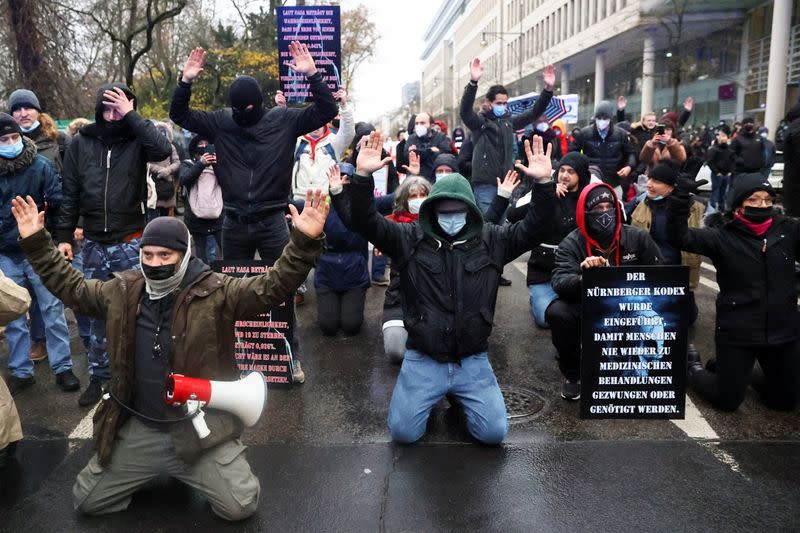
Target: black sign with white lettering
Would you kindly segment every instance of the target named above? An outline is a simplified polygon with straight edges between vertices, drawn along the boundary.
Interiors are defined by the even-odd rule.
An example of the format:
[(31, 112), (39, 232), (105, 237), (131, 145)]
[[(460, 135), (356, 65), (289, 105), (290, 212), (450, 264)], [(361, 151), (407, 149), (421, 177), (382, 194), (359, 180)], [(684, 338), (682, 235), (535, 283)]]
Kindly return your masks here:
[[(294, 301), (291, 297), (288, 301), (269, 309), (265, 309), (265, 313), (245, 320), (237, 320), (235, 324), (235, 342), (234, 353), (240, 370), (249, 372), (257, 371), (263, 374), (265, 381), (270, 388), (276, 387), (281, 388), (292, 386), (292, 370), (291, 345), (294, 328)], [(267, 273), (271, 267), (268, 262), (255, 260), (227, 261), (214, 261), (212, 266), (215, 271), (234, 277), (251, 277)]]
[(584, 271), (582, 280), (581, 418), (683, 418), (685, 409), (686, 363), (689, 293), (689, 268), (684, 266), (644, 266), (632, 267), (591, 268)]

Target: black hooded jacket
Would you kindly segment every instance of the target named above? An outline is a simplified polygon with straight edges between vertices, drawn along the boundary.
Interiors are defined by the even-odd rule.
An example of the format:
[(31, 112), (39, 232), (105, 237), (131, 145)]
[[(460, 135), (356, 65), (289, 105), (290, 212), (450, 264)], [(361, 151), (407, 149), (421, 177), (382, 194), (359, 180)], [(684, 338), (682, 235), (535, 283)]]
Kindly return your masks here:
[[(556, 252), (555, 263), (551, 281), (553, 289), (560, 297), (558, 298), (580, 303), (581, 293), (582, 271), (580, 265), (590, 254), (584, 224), (584, 207), (579, 199), (576, 215), (578, 228), (569, 233), (560, 243)], [(622, 210), (616, 201), (616, 222), (619, 233), (618, 249), (607, 258), (610, 264), (615, 266), (636, 265), (660, 265), (663, 261), (660, 249), (647, 231), (622, 224)], [(599, 183), (591, 183), (581, 192), (581, 198), (596, 187), (606, 187), (611, 189), (610, 185)], [(599, 250), (591, 249), (591, 255), (603, 255)], [(619, 257), (618, 264), (615, 257)]]
[[(549, 282), (552, 276), (552, 271), (555, 265), (555, 256), (559, 243), (572, 231), (577, 227), (576, 217), (577, 205), (581, 191), (590, 183), (591, 176), (588, 169), (588, 161), (582, 154), (570, 153), (564, 156), (556, 170), (556, 177), (561, 165), (571, 166), (579, 176), (579, 182), (577, 191), (567, 193), (564, 197), (560, 198), (556, 195), (552, 223), (546, 237), (531, 252), (528, 264), (526, 283), (530, 285)], [(512, 223), (522, 219), (531, 207), (535, 208), (530, 200), (530, 196), (526, 194), (513, 206), (507, 211), (507, 220)], [(555, 181), (551, 186), (555, 189)]]
[(743, 224), (729, 215), (714, 214), (706, 218), (706, 225), (702, 228), (688, 228), (687, 221), (691, 199), (687, 194), (674, 193), (668, 197), (668, 236), (673, 245), (683, 250), (709, 257), (716, 268), (716, 279), (720, 289), (716, 302), (716, 339), (718, 343), (737, 345), (779, 345), (800, 339), (800, 313), (798, 313), (795, 263), (800, 257), (800, 220), (777, 215), (763, 238), (758, 237)]
[(742, 129), (729, 145), (734, 154), (734, 175), (738, 174), (760, 172), (765, 165), (765, 149), (762, 138), (758, 135), (754, 133), (747, 133)]
[(595, 125), (591, 125), (581, 129), (579, 135), (575, 137), (569, 147), (569, 152), (581, 152), (589, 158), (590, 164), (599, 166), (603, 172), (603, 180), (614, 188), (620, 184), (620, 178), (616, 173), (627, 165), (633, 170), (636, 166), (636, 153), (629, 141), (627, 131), (610, 124), (605, 140), (601, 137)]
[(190, 109), (191, 85), (180, 81), (174, 92), (170, 108), (170, 118), (178, 125), (206, 138), (215, 145), (218, 162), (215, 166), (215, 172), (223, 194), (225, 212), (241, 217), (251, 217), (286, 208), (287, 200), (291, 195), (291, 172), (297, 138), (323, 126), (335, 117), (338, 112), (338, 107), (321, 73), (317, 73), (307, 79), (315, 99), (313, 105), (303, 108), (274, 107), (265, 112), (253, 126), (241, 127), (234, 120), (231, 108), (208, 112)]
[(172, 154), (172, 146), (167, 138), (158, 132), (153, 123), (144, 119), (135, 111), (128, 112), (122, 120), (109, 124), (102, 119), (103, 93), (112, 87), (121, 88), (129, 98), (136, 98), (127, 86), (116, 83), (102, 86), (97, 93), (95, 114), (96, 122), (83, 127), (72, 141), (66, 154), (63, 167), (63, 200), (56, 225), (58, 242), (71, 242), (81, 216), (85, 238), (102, 243), (118, 243), (127, 236), (143, 230), (145, 223), (145, 206), (147, 194), (146, 175), (147, 162), (161, 162)]

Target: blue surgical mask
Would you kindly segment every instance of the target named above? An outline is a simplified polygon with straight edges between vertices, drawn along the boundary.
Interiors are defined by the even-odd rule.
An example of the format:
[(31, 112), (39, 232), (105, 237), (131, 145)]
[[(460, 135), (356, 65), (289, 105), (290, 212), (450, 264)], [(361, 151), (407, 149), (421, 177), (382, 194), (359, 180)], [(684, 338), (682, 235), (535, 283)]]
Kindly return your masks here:
[(467, 212), (456, 212), (454, 213), (438, 213), (438, 223), (442, 230), (451, 237), (457, 235), (463, 228), (466, 224)]
[(546, 132), (549, 128), (549, 126), (547, 122), (543, 122), (536, 124), (535, 129), (540, 132)]
[(418, 214), (421, 206), (425, 199), (426, 198), (415, 198), (408, 200), (409, 212), (413, 214)]
[(23, 152), (24, 146), (21, 138), (16, 144), (10, 145), (0, 145), (0, 157), (7, 159), (13, 159), (17, 157)]
[(40, 122), (38, 120), (34, 122), (30, 128), (25, 128), (20, 125), (21, 130), (25, 133), (27, 133), (31, 132), (35, 130), (40, 126)]
[(495, 116), (499, 118), (500, 117), (504, 116), (506, 114), (507, 108), (505, 105), (500, 105), (494, 104), (496, 105), (492, 105), (492, 109)]
[(595, 123), (598, 129), (602, 131), (607, 130), (610, 124), (610, 119), (596, 119)]

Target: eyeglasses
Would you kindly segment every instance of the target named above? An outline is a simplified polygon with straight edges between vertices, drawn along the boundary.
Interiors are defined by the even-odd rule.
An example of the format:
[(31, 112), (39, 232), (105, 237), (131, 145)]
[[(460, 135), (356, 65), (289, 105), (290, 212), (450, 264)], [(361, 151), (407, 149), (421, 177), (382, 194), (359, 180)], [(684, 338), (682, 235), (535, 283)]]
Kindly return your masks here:
[(773, 206), (773, 197), (761, 198), (755, 198), (751, 197), (744, 200), (744, 205), (756, 207), (756, 206), (771, 207)]

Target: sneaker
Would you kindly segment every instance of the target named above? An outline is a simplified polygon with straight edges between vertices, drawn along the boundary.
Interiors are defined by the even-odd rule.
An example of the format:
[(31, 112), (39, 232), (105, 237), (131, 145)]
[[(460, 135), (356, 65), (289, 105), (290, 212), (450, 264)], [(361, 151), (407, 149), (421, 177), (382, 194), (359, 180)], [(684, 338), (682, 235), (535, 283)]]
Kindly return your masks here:
[(40, 341), (32, 342), (29, 356), (30, 360), (35, 362), (39, 362), (48, 358), (48, 355), (45, 343)]
[(499, 285), (502, 286), (511, 286), (512, 284), (511, 280), (508, 279), (502, 276), (501, 276), (499, 280)]
[(305, 379), (305, 374), (302, 368), (301, 364), (299, 360), (294, 360), (292, 363), (292, 377), (293, 383), (300, 384), (304, 383)]
[(694, 345), (690, 343), (687, 350), (687, 371), (690, 376), (696, 372), (704, 368), (701, 361), (699, 352)]
[(63, 391), (68, 392), (78, 391), (80, 387), (80, 383), (78, 379), (74, 374), (70, 368), (68, 370), (61, 372), (56, 375), (56, 383)]
[(18, 393), (36, 383), (34, 376), (22, 378), (11, 375), (7, 381), (7, 385), (12, 396), (14, 396)]
[(580, 380), (575, 380), (565, 379), (565, 380), (562, 386), (561, 397), (567, 400), (571, 401), (575, 401), (580, 399)]
[(85, 390), (80, 396), (78, 400), (79, 405), (83, 407), (91, 406), (97, 403), (100, 399), (103, 393), (102, 386), (102, 380), (91, 375), (89, 384)]

